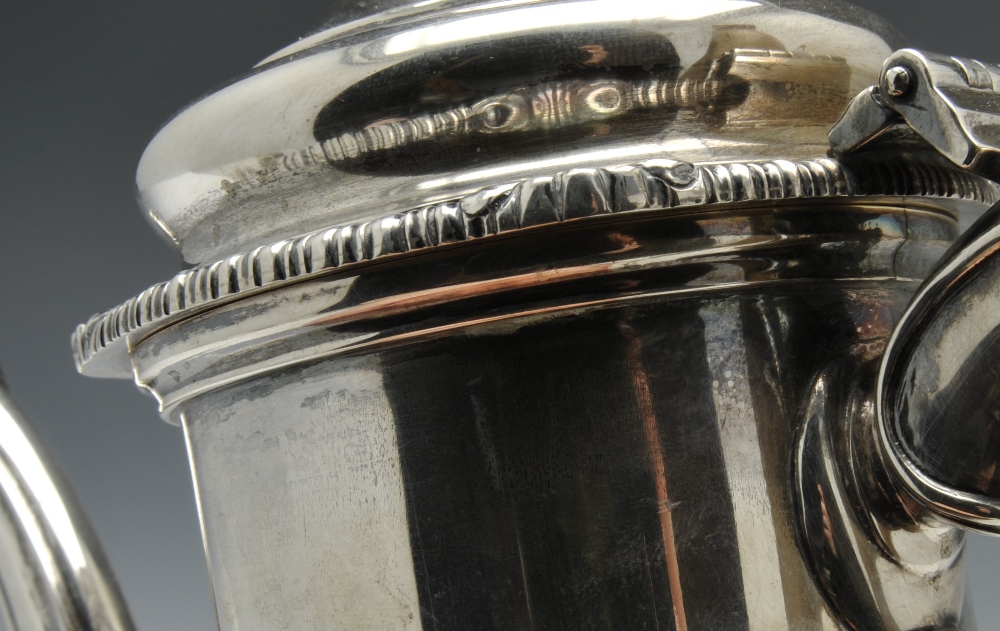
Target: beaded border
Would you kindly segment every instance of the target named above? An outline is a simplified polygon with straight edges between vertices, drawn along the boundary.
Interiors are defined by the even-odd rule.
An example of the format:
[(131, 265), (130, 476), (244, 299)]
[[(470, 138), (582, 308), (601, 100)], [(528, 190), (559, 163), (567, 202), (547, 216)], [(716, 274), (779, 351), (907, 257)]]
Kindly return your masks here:
[(271, 244), (206, 265), (181, 272), (168, 281), (156, 284), (114, 309), (94, 316), (76, 328), (72, 341), (77, 368), (82, 372), (94, 357), (130, 333), (150, 330), (158, 323), (253, 291), (389, 256), (482, 238), (527, 228), (594, 216), (729, 203), (871, 195), (896, 195), (946, 197), (994, 203), (1000, 199), (1000, 189), (984, 179), (934, 165), (901, 163), (863, 166), (856, 174), (836, 160), (820, 158), (806, 161), (775, 161), (695, 165), (666, 159), (606, 168), (580, 168), (485, 189), (470, 195), (365, 222), (328, 228)]

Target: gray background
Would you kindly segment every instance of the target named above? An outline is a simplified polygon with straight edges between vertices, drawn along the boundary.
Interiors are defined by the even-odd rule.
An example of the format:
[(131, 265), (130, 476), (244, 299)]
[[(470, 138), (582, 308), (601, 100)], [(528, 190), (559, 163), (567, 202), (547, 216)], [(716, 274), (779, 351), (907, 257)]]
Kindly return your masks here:
[[(0, 248), (4, 263), (0, 281), (0, 359), (10, 388), (70, 477), (106, 548), (139, 626), (146, 631), (213, 628), (213, 612), (181, 433), (158, 419), (153, 401), (142, 396), (130, 382), (84, 379), (74, 374), (67, 336), (78, 322), (177, 272), (181, 262), (142, 220), (133, 198), (133, 173), (143, 147), (163, 122), (189, 101), (250, 68), (254, 63), (317, 26), (328, 15), (329, 0), (301, 0), (291, 3), (256, 0), (174, 0), (170, 2), (55, 2), (35, 0), (0, 4), (0, 129), (3, 135), (0, 160)], [(913, 46), (986, 60), (1000, 61), (999, 10), (994, 0), (869, 0), (859, 3), (895, 22)], [(983, 631), (1000, 628), (1000, 542), (973, 537), (970, 548), (972, 587)]]

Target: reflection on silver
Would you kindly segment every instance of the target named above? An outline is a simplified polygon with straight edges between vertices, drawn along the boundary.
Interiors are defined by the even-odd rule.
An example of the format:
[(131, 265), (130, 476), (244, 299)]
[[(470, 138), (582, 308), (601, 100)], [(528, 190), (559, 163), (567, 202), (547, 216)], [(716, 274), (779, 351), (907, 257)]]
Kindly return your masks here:
[[(879, 377), (877, 410), (881, 440), (892, 472), (915, 497), (936, 514), (967, 528), (1000, 535), (1000, 344), (1000, 256), (1000, 206), (996, 206), (967, 232), (917, 294), (889, 343)], [(886, 60), (880, 83), (859, 95), (830, 135), (835, 152), (843, 154), (864, 148), (897, 124), (915, 133), (962, 169), (1000, 181), (1000, 109), (997, 105), (1000, 68), (976, 61), (903, 49)]]
[(889, 344), (880, 377), (879, 396), (880, 427), (887, 456), (906, 488), (937, 514), (964, 527), (992, 534), (1000, 533), (1000, 337), (1000, 207), (996, 207), (964, 236), (952, 253), (918, 293)]
[(414, 118), (373, 123), (362, 131), (349, 133), (324, 141), (321, 147), (328, 160), (335, 163), (378, 151), (388, 151), (405, 147), (418, 142), (435, 141), (442, 142), (454, 137), (465, 137), (475, 134), (494, 134), (565, 129), (647, 109), (679, 110), (700, 107), (710, 109), (739, 104), (740, 92), (731, 90), (727, 101), (727, 89), (741, 84), (713, 79), (702, 81), (674, 81), (655, 79), (636, 84), (608, 79), (607, 80), (548, 83), (489, 98), (472, 105)]
[(134, 378), (186, 436), (220, 625), (224, 631), (333, 628), (386, 631), (569, 629), (972, 631), (976, 624), (966, 603), (962, 528), (1000, 531), (1000, 301), (1000, 210), (987, 210), (998, 201), (1000, 68), (904, 49), (889, 26), (841, 2), (575, 0), (485, 3), (457, 1), (404, 7), (308, 38), (178, 115), (151, 142), (137, 176), (144, 206), (195, 266), (80, 327), (73, 341), (79, 367), (89, 375)]
[(1000, 200), (996, 185), (929, 163), (898, 164), (887, 172), (884, 165), (875, 165), (856, 175), (837, 161), (821, 158), (812, 161), (706, 165), (696, 165), (664, 159), (600, 169), (576, 169), (547, 178), (537, 178), (480, 191), (464, 198), (392, 215), (358, 225), (325, 228), (290, 241), (277, 242), (207, 265), (181, 272), (171, 280), (151, 287), (115, 309), (96, 315), (74, 332), (73, 347), (78, 369), (91, 376), (126, 376), (130, 370), (123, 341), (129, 336), (138, 339), (175, 320), (248, 293), (394, 255), (470, 241), (520, 230), (604, 215), (779, 200), (834, 199), (845, 196), (883, 196), (902, 195), (937, 198), (975, 206)]
[(76, 505), (71, 490), (56, 475), (0, 383), (0, 583), (3, 595), (2, 608), (11, 631), (128, 631), (134, 628), (116, 583), (86, 520)]
[[(428, 205), (523, 178), (552, 176), (553, 169), (634, 164), (658, 155), (692, 163), (810, 160), (827, 152), (826, 132), (856, 92), (873, 81), (890, 48), (890, 30), (871, 30), (846, 12), (839, 17), (828, 5), (789, 10), (769, 1), (724, 0), (705, 3), (578, 0), (571, 2), (466, 2), (408, 8), (328, 31), (328, 38), (262, 65), (250, 75), (183, 110), (158, 133), (143, 156), (136, 179), (144, 209), (177, 240), (187, 262), (205, 264), (260, 245), (328, 226), (372, 220), (385, 213)], [(843, 41), (853, 42), (845, 57)]]
[[(218, 480), (221, 484), (201, 487), (199, 494), (214, 588), (219, 593), (251, 595), (261, 580), (269, 585), (270, 597), (218, 601), (221, 628), (295, 629), (324, 629), (334, 620), (350, 618), (353, 629), (421, 630), (420, 602), (407, 525), (407, 499), (397, 435), (386, 411), (391, 403), (383, 398), (380, 370), (374, 362), (360, 361), (331, 379), (273, 384), (278, 395), (269, 399), (273, 403), (293, 398), (302, 403), (291, 416), (259, 400), (237, 401), (229, 412), (242, 418), (236, 434), (232, 425), (207, 422), (198, 412), (182, 420), (195, 474), (200, 479)], [(244, 474), (226, 481), (228, 467), (238, 463)], [(333, 429), (324, 421), (332, 415), (344, 420)], [(298, 545), (300, 541), (328, 542), (323, 546)], [(286, 611), (299, 608), (302, 614), (291, 620)], [(363, 613), (349, 603), (364, 603)], [(326, 463), (321, 472), (316, 468), (317, 460)], [(249, 536), (232, 538), (233, 530)], [(335, 573), (325, 573), (323, 568), (337, 568)], [(245, 567), (256, 567), (256, 572), (241, 571)]]
[(743, 336), (739, 302), (734, 300), (720, 305), (711, 305), (702, 310), (701, 317), (705, 324), (705, 334), (715, 413), (719, 424), (719, 434), (728, 485), (731, 492), (743, 583), (746, 595), (748, 625), (750, 629), (794, 631), (795, 620), (789, 621), (788, 612), (768, 604), (782, 601), (785, 590), (778, 562), (781, 558), (776, 541), (773, 508), (767, 497), (767, 479), (757, 427), (746, 420), (754, 418), (754, 393), (751, 388), (746, 348), (731, 342)]
[[(880, 82), (854, 99), (847, 112), (830, 133), (834, 154), (843, 154), (855, 151), (876, 140), (896, 125), (902, 125), (918, 135), (953, 163), (982, 176), (996, 180), (1000, 171), (1000, 110), (994, 102), (1000, 85), (1000, 67), (972, 60), (906, 49), (893, 54), (885, 63)], [(896, 84), (905, 77), (905, 90)]]
[[(213, 572), (225, 575), (215, 594), (229, 628), (266, 629), (256, 609), (303, 629), (330, 614), (368, 622), (376, 610), (345, 599), (286, 600), (267, 577), (296, 574), (309, 586), (336, 580), (335, 589), (370, 589), (373, 583), (321, 563), (298, 563), (297, 549), (325, 557), (343, 553), (340, 530), (312, 527), (317, 514), (365, 515), (373, 538), (394, 538), (379, 499), (401, 477), (410, 549), (424, 628), (468, 628), (581, 627), (610, 615), (625, 628), (674, 620), (690, 629), (822, 626), (830, 618), (822, 586), (799, 546), (797, 510), (792, 502), (799, 407), (810, 376), (857, 342), (879, 347), (897, 310), (956, 234), (950, 215), (843, 197), (837, 202), (685, 214), (626, 215), (612, 224), (592, 223), (559, 232), (558, 253), (544, 230), (519, 235), (516, 258), (504, 247), (450, 248), (415, 266), (406, 261), (292, 284), (223, 305), (162, 330), (134, 348), (137, 381), (157, 395), (169, 420), (183, 424), (190, 439)], [(963, 601), (963, 570), (954, 547), (906, 561), (935, 566), (937, 579), (925, 582), (927, 570), (892, 569), (908, 587), (879, 611), (892, 622), (959, 616)], [(362, 505), (357, 483), (333, 470), (340, 462), (379, 475), (378, 492)], [(350, 444), (350, 455), (330, 460), (338, 450), (320, 450), (306, 461), (293, 438), (304, 430), (311, 444)], [(313, 471), (304, 516), (287, 504), (304, 488), (292, 471)], [(364, 546), (372, 567), (391, 567), (392, 546)], [(407, 628), (388, 609), (373, 627)], [(334, 414), (311, 402), (329, 399), (352, 402)], [(269, 571), (233, 574), (233, 569), (262, 563)], [(866, 559), (881, 552), (862, 539)]]

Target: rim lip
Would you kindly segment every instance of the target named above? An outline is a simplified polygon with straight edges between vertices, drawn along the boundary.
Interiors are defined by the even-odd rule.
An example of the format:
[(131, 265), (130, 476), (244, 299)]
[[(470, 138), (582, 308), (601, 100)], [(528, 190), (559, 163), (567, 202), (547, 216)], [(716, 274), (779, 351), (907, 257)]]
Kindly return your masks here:
[[(1000, 200), (1000, 185), (954, 169), (924, 164), (907, 171), (905, 162), (890, 178), (867, 177), (865, 182), (846, 164), (828, 157), (813, 160), (709, 163), (692, 164), (668, 159), (650, 160), (639, 164), (564, 171), (545, 178), (531, 178), (489, 188), (458, 198), (363, 222), (331, 226), (187, 270), (78, 325), (71, 339), (77, 370), (86, 376), (128, 378), (133, 374), (129, 350), (150, 335), (185, 318), (253, 294), (406, 255), (422, 253), (540, 227), (634, 213), (678, 210), (723, 209), (741, 205), (813, 200), (890, 198), (903, 199), (931, 198), (979, 203), (985, 208)], [(565, 189), (572, 177), (603, 200), (604, 207), (588, 216), (577, 216), (565, 204)], [(646, 187), (645, 202), (629, 207), (614, 207), (623, 183)], [(562, 191), (563, 207), (540, 219), (524, 220), (534, 199), (557, 206), (554, 196)], [(520, 210), (523, 218), (511, 217)], [(898, 180), (901, 173), (911, 180)]]

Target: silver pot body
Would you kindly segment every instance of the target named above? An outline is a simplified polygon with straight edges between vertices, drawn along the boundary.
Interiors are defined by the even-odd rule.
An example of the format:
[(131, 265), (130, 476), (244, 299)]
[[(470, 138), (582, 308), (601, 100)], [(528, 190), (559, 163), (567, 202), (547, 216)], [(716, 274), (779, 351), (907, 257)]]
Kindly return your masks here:
[[(871, 629), (974, 627), (964, 611), (962, 536), (952, 526), (908, 524), (910, 568), (888, 562), (876, 543), (829, 530), (810, 531), (810, 513), (819, 501), (827, 519), (865, 521), (865, 514), (838, 514), (836, 489), (801, 488), (801, 446), (821, 375), (836, 371), (829, 388), (871, 396), (878, 357), (898, 317), (919, 284), (958, 233), (955, 218), (945, 211), (870, 200), (865, 203), (788, 204), (614, 220), (562, 230), (554, 247), (552, 230), (543, 229), (507, 242), (459, 246), (407, 261), (292, 285), (208, 312), (160, 332), (133, 350), (136, 366), (187, 438), (221, 629), (290, 629), (839, 629), (858, 622)], [(848, 580), (854, 598), (871, 602), (846, 613), (831, 606), (816, 575), (863, 571), (866, 581)], [(818, 553), (808, 538), (843, 538), (837, 559)]]
[(890, 26), (841, 2), (562, 0), (493, 3), (458, 1), (400, 4), (304, 38), (180, 113), (152, 139), (136, 180), (144, 209), (193, 266), (79, 327), (73, 341), (79, 368), (91, 376), (129, 377), (157, 398), (165, 419), (182, 427), (187, 441), (220, 626), (225, 631), (336, 629), (355, 631), (661, 630), (970, 631), (976, 626), (965, 599), (964, 528), (1000, 534), (999, 388), (1000, 308), (1000, 198), (1000, 67), (904, 49)]

